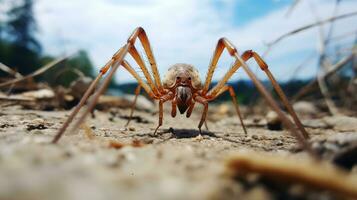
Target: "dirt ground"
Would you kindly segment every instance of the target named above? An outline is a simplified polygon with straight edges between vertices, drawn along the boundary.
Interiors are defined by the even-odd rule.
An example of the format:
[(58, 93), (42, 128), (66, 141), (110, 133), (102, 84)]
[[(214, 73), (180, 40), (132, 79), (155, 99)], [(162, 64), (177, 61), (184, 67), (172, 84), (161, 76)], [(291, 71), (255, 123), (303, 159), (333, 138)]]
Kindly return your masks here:
[[(227, 176), (225, 164), (227, 156), (246, 149), (294, 156), (308, 156), (299, 147), (296, 140), (286, 131), (274, 131), (266, 129), (264, 117), (252, 116), (245, 118), (249, 134), (245, 136), (237, 117), (230, 112), (230, 107), (226, 113), (218, 114), (221, 107), (215, 106), (210, 107), (208, 126), (210, 130), (204, 132), (202, 141), (195, 140), (198, 133), (197, 127), (201, 113), (196, 112), (188, 119), (182, 114), (173, 119), (167, 111), (164, 115), (164, 123), (157, 136), (151, 135), (157, 124), (158, 114), (144, 111), (135, 111), (135, 118), (128, 128), (124, 128), (129, 109), (112, 109), (106, 112), (96, 111), (95, 116), (87, 118), (86, 125), (90, 131), (82, 130), (76, 133), (67, 134), (56, 144), (49, 143), (70, 112), (66, 111), (46, 111), (24, 110), (19, 106), (9, 106), (0, 109), (0, 200), (25, 199), (29, 200), (46, 199), (84, 199), (88, 200), (95, 199), (238, 199), (340, 199), (336, 194), (311, 188), (295, 191), (291, 185), (280, 190), (268, 183), (258, 181), (252, 183)], [(356, 118), (350, 118), (346, 121), (329, 117), (322, 117), (317, 119), (303, 118), (303, 123), (307, 125), (313, 146), (329, 160), (342, 147), (348, 146), (351, 141), (357, 141)], [(137, 145), (131, 145), (111, 147), (108, 142), (113, 140), (122, 144), (130, 144), (137, 140)], [(357, 173), (354, 167), (351, 173)], [(95, 137), (87, 137), (92, 133)]]

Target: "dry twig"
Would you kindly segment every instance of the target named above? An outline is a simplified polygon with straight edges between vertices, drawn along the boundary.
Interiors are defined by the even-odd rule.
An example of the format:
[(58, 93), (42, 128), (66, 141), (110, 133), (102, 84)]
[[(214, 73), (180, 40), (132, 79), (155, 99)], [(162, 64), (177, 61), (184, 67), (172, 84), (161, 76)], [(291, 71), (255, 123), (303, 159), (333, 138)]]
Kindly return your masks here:
[(32, 78), (41, 74), (45, 72), (51, 68), (67, 59), (72, 56), (72, 55), (70, 56), (64, 56), (60, 58), (56, 59), (49, 63), (43, 66), (39, 69), (35, 71), (30, 74), (23, 77), (14, 79), (3, 83), (0, 83), (0, 87), (2, 87), (14, 84), (28, 79)]
[[(352, 60), (357, 53), (357, 51), (353, 51), (352, 54), (349, 55), (343, 58), (335, 64), (328, 69), (322, 76), (323, 79), (325, 79), (332, 75), (337, 71), (347, 64), (348, 62)], [(307, 93), (309, 92), (317, 86), (318, 82), (317, 78), (315, 78), (308, 84), (301, 89), (300, 90), (292, 99), (295, 101), (299, 99)]]
[(4, 64), (0, 62), (0, 70), (1, 70), (8, 73), (9, 74), (17, 78), (22, 78), (23, 76), (18, 72), (17, 72)]
[(323, 24), (328, 23), (345, 18), (355, 16), (353, 15), (357, 15), (357, 12), (350, 12), (352, 13), (341, 14), (343, 15), (336, 16), (323, 20), (312, 23), (301, 27), (284, 34), (278, 37), (278, 38), (267, 44), (268, 47), (266, 51), (264, 52), (263, 57), (265, 57), (271, 49), (273, 45), (277, 44), (279, 42), (287, 37), (309, 29)]
[(250, 173), (256, 173), (276, 181), (284, 182), (301, 183), (307, 186), (311, 186), (315, 188), (332, 191), (350, 197), (357, 198), (357, 176), (348, 173), (339, 168), (338, 168), (327, 162), (312, 160), (306, 157), (303, 161), (296, 158), (290, 158), (283, 156), (261, 154), (250, 152), (242, 153), (231, 156), (227, 162), (228, 173), (234, 176), (243, 176)]

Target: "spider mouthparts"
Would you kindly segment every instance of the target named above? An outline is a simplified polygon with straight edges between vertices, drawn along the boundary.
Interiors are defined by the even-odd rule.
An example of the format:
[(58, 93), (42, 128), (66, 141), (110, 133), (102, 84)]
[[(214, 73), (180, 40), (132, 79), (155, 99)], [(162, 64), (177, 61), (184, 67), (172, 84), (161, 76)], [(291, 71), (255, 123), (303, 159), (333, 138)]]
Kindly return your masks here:
[(180, 113), (183, 114), (187, 109), (189, 105), (189, 100), (190, 100), (192, 96), (192, 92), (190, 88), (189, 87), (179, 86), (178, 88), (177, 86), (176, 93), (177, 103)]
[(180, 114), (186, 113), (184, 112), (188, 109), (188, 105), (186, 104), (178, 104), (178, 107)]

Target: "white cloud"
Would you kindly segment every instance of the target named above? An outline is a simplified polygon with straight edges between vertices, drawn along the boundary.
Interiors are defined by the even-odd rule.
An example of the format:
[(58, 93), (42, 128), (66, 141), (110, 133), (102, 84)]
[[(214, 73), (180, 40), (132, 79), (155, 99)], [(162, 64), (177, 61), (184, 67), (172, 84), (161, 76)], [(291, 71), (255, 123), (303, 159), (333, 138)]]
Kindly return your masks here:
[[(142, 26), (146, 29), (150, 40), (162, 75), (170, 65), (179, 62), (185, 62), (193, 64), (199, 69), (203, 79), (206, 72), (209, 61), (217, 41), (220, 37), (225, 36), (231, 40), (240, 50), (254, 49), (261, 53), (265, 50), (264, 42), (271, 41), (280, 35), (297, 27), (310, 23), (315, 19), (309, 9), (309, 0), (304, 1), (298, 5), (291, 16), (287, 19), (285, 18), (286, 8), (274, 11), (265, 16), (255, 19), (241, 27), (234, 26), (234, 12), (237, 12), (232, 5), (237, 2), (230, 0), (218, 1), (223, 5), (220, 10), (208, 0), (199, 1), (182, 0), (178, 1), (154, 0), (117, 1), (113, 0), (99, 1), (93, 0), (60, 1), (50, 0), (38, 0), (36, 6), (36, 14), (41, 30), (40, 39), (45, 45), (45, 50), (55, 55), (77, 49), (83, 48), (89, 51), (91, 57), (98, 68), (105, 63), (118, 48), (122, 46), (135, 27)], [(315, 50), (317, 44), (316, 29), (284, 40), (275, 47), (267, 59), (268, 63), (278, 79), (283, 80), (287, 78), (286, 74), (293, 71), (291, 67), (295, 66), (304, 59), (299, 57), (306, 55), (302, 52)], [(334, 1), (316, 0), (312, 1), (318, 6), (318, 15), (322, 18), (328, 18), (332, 12)], [(336, 23), (335, 35), (355, 30), (357, 26), (355, 17)], [(342, 1), (340, 8), (340, 13), (352, 12), (357, 7), (357, 1)], [(217, 79), (228, 69), (228, 65), (232, 62), (226, 54), (216, 75)], [(129, 76), (121, 71), (117, 76), (120, 81), (127, 80)], [(314, 69), (308, 68), (301, 77), (314, 73)]]

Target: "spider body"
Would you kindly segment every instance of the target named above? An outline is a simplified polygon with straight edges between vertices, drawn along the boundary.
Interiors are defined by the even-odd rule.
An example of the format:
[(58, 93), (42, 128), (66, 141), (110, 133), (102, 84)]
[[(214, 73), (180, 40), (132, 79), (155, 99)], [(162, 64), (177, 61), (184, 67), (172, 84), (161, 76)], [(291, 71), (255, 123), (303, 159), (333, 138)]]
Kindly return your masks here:
[[(216, 46), (206, 74), (206, 78), (203, 84), (200, 79), (198, 70), (191, 65), (182, 63), (176, 64), (169, 68), (162, 82), (159, 73), (149, 40), (145, 31), (142, 27), (138, 27), (133, 32), (128, 39), (125, 45), (120, 48), (100, 71), (97, 77), (92, 83), (83, 96), (81, 100), (53, 139), (53, 143), (56, 143), (72, 121), (81, 108), (87, 101), (104, 74), (108, 73), (105, 79), (88, 103), (87, 109), (83, 113), (74, 125), (71, 131), (75, 131), (83, 122), (88, 114), (93, 110), (100, 96), (105, 90), (117, 69), (121, 66), (131, 74), (138, 81), (138, 86), (135, 91), (136, 97), (132, 105), (128, 125), (133, 114), (137, 97), (140, 93), (142, 87), (148, 95), (159, 103), (159, 122), (154, 133), (154, 135), (163, 123), (163, 104), (170, 101), (172, 105), (171, 117), (175, 117), (177, 108), (181, 114), (186, 113), (187, 118), (191, 116), (195, 103), (203, 104), (203, 112), (198, 127), (201, 134), (201, 126), (206, 122), (208, 103), (219, 97), (222, 93), (229, 92), (237, 114), (245, 134), (247, 134), (240, 112), (234, 89), (227, 83), (238, 69), (242, 68), (246, 73), (273, 110), (276, 112), (284, 124), (305, 148), (313, 153), (310, 146), (306, 141), (309, 137), (307, 133), (281, 88), (268, 68), (268, 66), (259, 55), (259, 54), (251, 50), (247, 50), (240, 55), (237, 49), (230, 41), (225, 38), (219, 39)], [(282, 112), (277, 103), (258, 79), (245, 62), (253, 57), (261, 69), (266, 74), (285, 107), (294, 120), (295, 124)], [(210, 89), (212, 78), (222, 53), (226, 49), (235, 62), (218, 82), (215, 86)], [(151, 75), (143, 59), (138, 51), (135, 47), (139, 38), (151, 68)], [(144, 77), (141, 77), (125, 59), (128, 54), (133, 58), (143, 73)]]
[[(171, 92), (174, 97), (172, 100), (172, 109), (171, 116), (174, 117), (176, 116), (176, 105), (181, 115), (185, 113), (189, 107), (193, 107), (194, 102), (194, 98), (200, 90), (202, 88), (202, 84), (200, 79), (198, 70), (191, 65), (182, 63), (177, 63), (169, 68), (169, 69), (165, 75), (163, 82), (163, 86), (165, 90)], [(187, 113), (187, 117), (189, 117), (191, 113)]]

